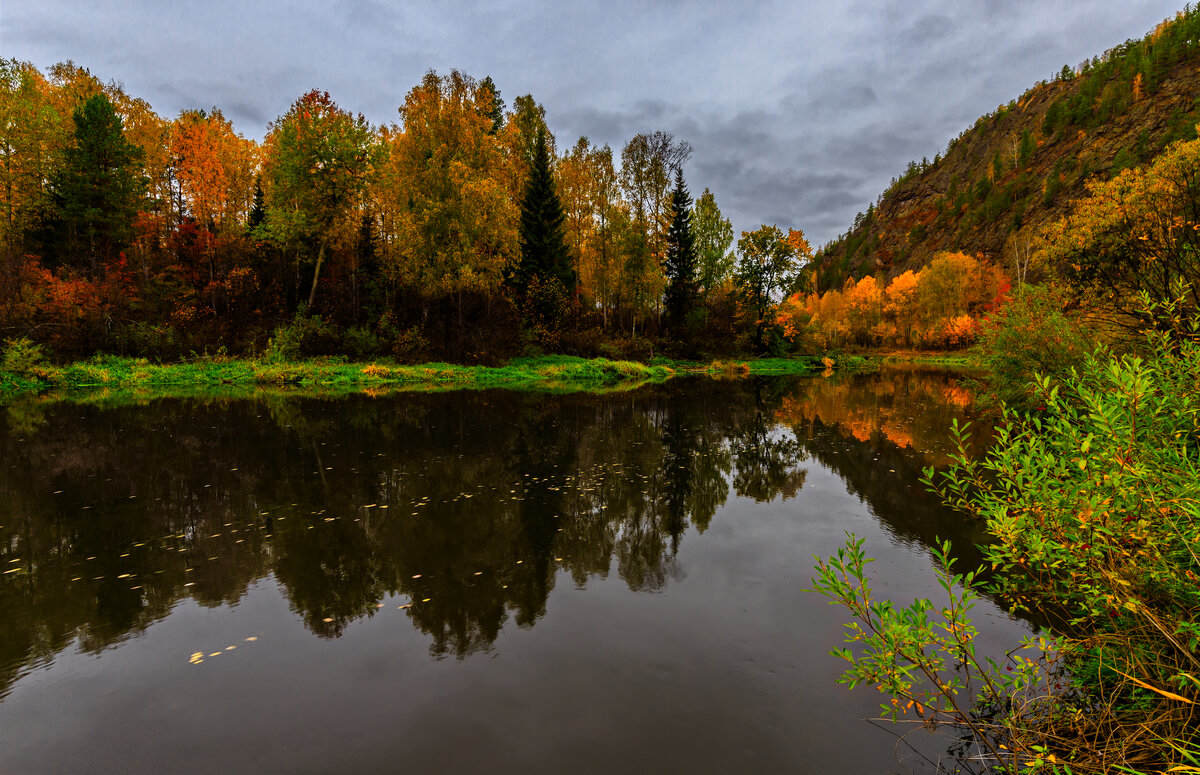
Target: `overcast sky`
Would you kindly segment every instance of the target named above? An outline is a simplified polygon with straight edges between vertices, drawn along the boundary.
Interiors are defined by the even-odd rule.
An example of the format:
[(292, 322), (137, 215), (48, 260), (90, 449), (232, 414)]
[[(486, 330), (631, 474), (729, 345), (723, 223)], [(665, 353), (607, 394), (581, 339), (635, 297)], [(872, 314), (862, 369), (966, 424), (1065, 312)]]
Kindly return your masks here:
[(327, 90), (340, 105), (378, 123), (394, 123), (404, 95), (430, 69), (493, 77), (506, 101), (529, 92), (544, 105), (561, 150), (583, 135), (617, 153), (632, 134), (663, 129), (696, 147), (684, 174), (694, 195), (709, 187), (738, 231), (764, 223), (803, 228), (816, 246), (841, 233), (912, 159), (931, 158), (972, 121), (1062, 68), (1145, 32), (1183, 6), (1169, 0), (810, 0), (792, 2), (693, 0), (578, 2), (571, 0), (440, 2), (193, 0), (1, 0), (0, 55), (32, 62), (42, 68), (69, 58), (104, 80), (116, 80), (168, 118), (187, 108), (218, 106), (244, 135), (260, 139), (267, 123), (312, 87)]

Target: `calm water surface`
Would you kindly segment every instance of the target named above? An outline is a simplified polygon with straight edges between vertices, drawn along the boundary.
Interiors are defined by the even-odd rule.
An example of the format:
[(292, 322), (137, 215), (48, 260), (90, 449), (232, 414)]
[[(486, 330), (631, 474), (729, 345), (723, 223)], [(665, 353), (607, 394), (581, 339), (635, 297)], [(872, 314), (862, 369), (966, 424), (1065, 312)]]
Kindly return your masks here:
[[(969, 395), (953, 374), (909, 369), (849, 379), (691, 380), (610, 396), (465, 392), (322, 400), (277, 397), (232, 401), (162, 400), (124, 407), (26, 403), (0, 410), (0, 544), (0, 772), (729, 772), (870, 773), (920, 770), (892, 735), (862, 720), (878, 713), (879, 694), (836, 685), (843, 613), (809, 592), (813, 553), (831, 553), (849, 530), (866, 537), (879, 592), (900, 600), (933, 594), (928, 546), (936, 534), (969, 545), (975, 529), (926, 494), (917, 480), (921, 466), (946, 462), (949, 421), (969, 419)], [(985, 600), (977, 610), (985, 637), (1002, 649), (1027, 629)]]

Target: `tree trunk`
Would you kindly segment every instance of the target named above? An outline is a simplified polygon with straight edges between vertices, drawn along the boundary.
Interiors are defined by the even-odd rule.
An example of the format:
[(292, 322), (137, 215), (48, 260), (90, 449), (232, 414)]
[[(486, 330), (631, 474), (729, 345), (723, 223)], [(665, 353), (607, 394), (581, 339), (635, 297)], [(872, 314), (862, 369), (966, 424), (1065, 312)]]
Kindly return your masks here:
[(307, 306), (310, 314), (313, 307), (319, 274), (323, 261), (326, 248), (325, 242), (323, 240), (319, 249)]

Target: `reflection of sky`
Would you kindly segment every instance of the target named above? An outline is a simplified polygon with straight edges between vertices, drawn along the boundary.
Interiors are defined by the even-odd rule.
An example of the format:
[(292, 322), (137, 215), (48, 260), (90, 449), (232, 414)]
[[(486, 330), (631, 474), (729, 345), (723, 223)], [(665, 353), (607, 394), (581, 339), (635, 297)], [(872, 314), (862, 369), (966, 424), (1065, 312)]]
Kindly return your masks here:
[(580, 134), (618, 149), (634, 133), (665, 129), (694, 144), (697, 152), (686, 172), (694, 194), (709, 186), (739, 231), (763, 222), (806, 229), (816, 246), (843, 231), (911, 160), (932, 157), (977, 117), (1018, 96), (1035, 82), (1133, 37), (1140, 37), (1182, 6), (1177, 0), (1020, 0), (799, 2), (633, 1), (388, 3), (377, 0), (327, 3), (233, 2), (6, 0), (1, 14), (4, 55), (46, 66), (70, 58), (106, 80), (116, 79), (166, 117), (186, 108), (220, 107), (242, 133), (256, 137), (301, 94), (313, 88), (327, 89), (339, 103), (376, 123), (393, 122), (404, 95), (429, 68), (492, 76), (510, 104), (515, 95), (531, 93), (547, 107), (549, 123), (565, 148)]

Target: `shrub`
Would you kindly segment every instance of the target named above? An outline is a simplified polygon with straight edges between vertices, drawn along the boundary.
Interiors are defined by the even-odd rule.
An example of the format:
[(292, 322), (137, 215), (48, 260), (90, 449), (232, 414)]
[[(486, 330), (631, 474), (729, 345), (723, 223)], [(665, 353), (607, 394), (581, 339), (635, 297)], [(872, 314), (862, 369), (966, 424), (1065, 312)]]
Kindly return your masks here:
[(368, 327), (362, 326), (360, 327), (351, 327), (344, 332), (342, 338), (344, 351), (353, 358), (362, 359), (379, 354), (381, 347), (379, 337)]
[(8, 372), (24, 378), (38, 378), (43, 372), (47, 364), (42, 347), (24, 336), (16, 339), (5, 340), (5, 345), (0, 357), (0, 370)]
[(1025, 285), (1000, 310), (987, 319), (979, 332), (975, 353), (988, 371), (988, 389), (994, 397), (1019, 408), (1027, 408), (1033, 396), (1034, 374), (1040, 374), (1061, 379), (1083, 360), (1094, 344), (1079, 322), (1064, 312), (1065, 296), (1059, 291), (1050, 287)]
[(847, 547), (817, 565), (816, 589), (855, 614), (847, 640), (856, 647), (834, 652), (850, 663), (844, 682), (871, 682), (892, 699), (884, 707), (892, 716), (911, 708), (924, 718), (962, 726), (984, 753), (984, 767), (1011, 772), (1193, 772), (1200, 757), (1200, 684), (1196, 667), (1200, 659), (1200, 473), (1200, 327), (1159, 306), (1152, 319), (1173, 319), (1176, 325), (1147, 335), (1150, 357), (1090, 355), (1061, 379), (1044, 375), (1035, 381), (1036, 411), (1026, 415), (1007, 409), (993, 448), (983, 459), (969, 459), (965, 429), (960, 429), (956, 463), (942, 475), (927, 468), (924, 480), (949, 504), (985, 522), (990, 540), (980, 548), (992, 574), (985, 588), (1015, 609), (1056, 624), (1056, 640), (1025, 641), (1026, 652), (1005, 666), (977, 655), (969, 609), (979, 577), (954, 573), (947, 544), (934, 548), (947, 603), (937, 607), (923, 599), (905, 608), (872, 599), (861, 542), (851, 536)]
[(269, 342), (264, 357), (271, 362), (285, 362), (304, 357), (332, 352), (338, 339), (336, 327), (327, 323), (319, 316), (306, 316), (302, 310), (295, 317), (291, 323), (276, 328)]

